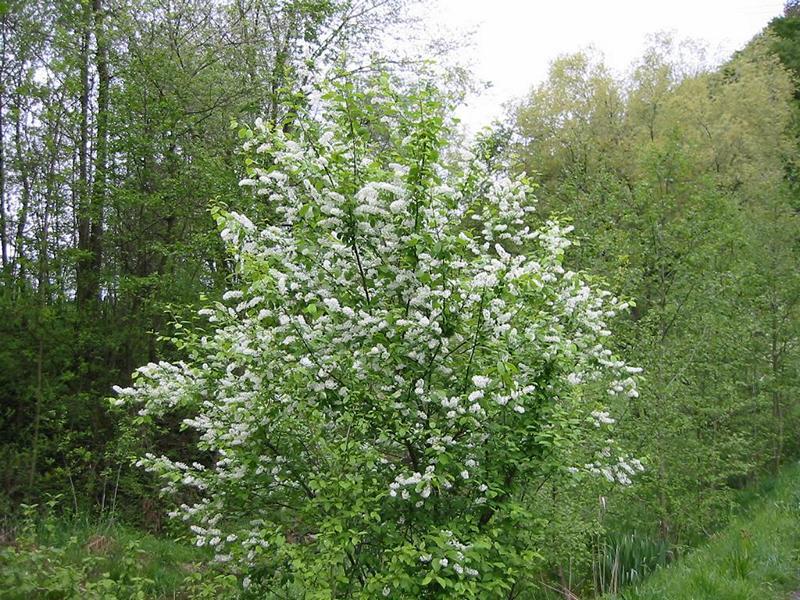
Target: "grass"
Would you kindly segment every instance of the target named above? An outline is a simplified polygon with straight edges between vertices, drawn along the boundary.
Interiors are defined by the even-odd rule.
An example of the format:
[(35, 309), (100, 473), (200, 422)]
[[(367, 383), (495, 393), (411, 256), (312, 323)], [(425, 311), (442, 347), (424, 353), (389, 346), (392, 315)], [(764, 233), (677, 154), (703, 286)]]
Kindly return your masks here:
[(748, 509), (702, 547), (693, 552), (684, 559), (658, 570), (639, 585), (607, 598), (621, 600), (785, 600), (790, 593), (800, 589), (800, 465), (795, 464), (784, 471), (761, 498), (748, 503)]
[(594, 568), (595, 584), (601, 592), (615, 592), (622, 588), (639, 583), (670, 560), (672, 554), (668, 543), (657, 537), (639, 534), (635, 531), (622, 534), (607, 534), (600, 545)]
[[(206, 548), (197, 548), (184, 541), (155, 536), (121, 525), (36, 515), (32, 509), (14, 530), (0, 530), (0, 600), (83, 598), (89, 599), (140, 598), (161, 600), (199, 598), (234, 598), (238, 596), (238, 584), (234, 579), (209, 567), (211, 556)], [(636, 577), (618, 576), (621, 584), (630, 583), (620, 594), (605, 596), (606, 600), (786, 600), (792, 591), (800, 591), (800, 463), (783, 470), (780, 476), (752, 489), (742, 501), (741, 513), (706, 544), (685, 557), (648, 575), (655, 565), (664, 562), (664, 548), (651, 547), (634, 534), (611, 539), (604, 572), (613, 573), (615, 564), (636, 565)], [(633, 560), (633, 556), (646, 556), (648, 560)], [(564, 597), (554, 592), (552, 598)]]
[(87, 521), (45, 517), (38, 519), (29, 519), (14, 531), (4, 532), (4, 545), (0, 546), (0, 599), (17, 600), (41, 598), (129, 598), (167, 599), (236, 597), (236, 581), (206, 567), (211, 557), (205, 550), (163, 537), (157, 537), (122, 525), (98, 524)]

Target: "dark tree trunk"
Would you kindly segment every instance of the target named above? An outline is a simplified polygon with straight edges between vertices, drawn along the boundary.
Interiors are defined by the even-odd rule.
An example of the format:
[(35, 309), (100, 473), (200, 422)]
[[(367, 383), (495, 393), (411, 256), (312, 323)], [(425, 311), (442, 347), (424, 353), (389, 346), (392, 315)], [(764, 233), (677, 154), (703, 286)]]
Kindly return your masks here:
[(105, 208), (107, 189), (109, 96), (110, 80), (108, 62), (108, 49), (104, 29), (104, 10), (102, 0), (93, 0), (93, 8), (96, 48), (96, 64), (98, 83), (94, 180), (92, 187), (91, 210), (91, 224), (88, 248), (91, 254), (92, 287), (89, 291), (92, 297), (99, 299), (100, 289), (100, 275), (102, 264), (103, 213)]
[(91, 270), (93, 261), (90, 253), (91, 219), (91, 211), (89, 193), (89, 115), (90, 89), (89, 70), (90, 22), (91, 14), (87, 8), (84, 17), (81, 43), (80, 72), (81, 79), (80, 106), (80, 135), (78, 151), (78, 179), (77, 183), (78, 213), (77, 219), (79, 256), (76, 267), (76, 299), (80, 310), (84, 309), (94, 296)]
[(0, 20), (0, 27), (2, 31), (0, 54), (0, 242), (2, 257), (2, 270), (4, 274), (8, 275), (9, 266), (7, 228), (5, 184), (6, 184), (5, 143), (5, 124), (4, 115), (6, 92), (6, 41), (7, 15), (3, 14)]

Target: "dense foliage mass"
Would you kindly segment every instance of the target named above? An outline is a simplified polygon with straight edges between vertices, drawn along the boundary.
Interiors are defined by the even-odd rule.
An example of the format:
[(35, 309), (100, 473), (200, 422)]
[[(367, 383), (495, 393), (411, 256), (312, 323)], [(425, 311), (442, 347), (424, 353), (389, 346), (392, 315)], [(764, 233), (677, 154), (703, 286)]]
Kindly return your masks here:
[(309, 102), (308, 85), (334, 64), (362, 71), (382, 36), (394, 27), (412, 27), (403, 0), (228, 0), (210, 3), (194, 0), (81, 0), (11, 0), (0, 3), (0, 301), (5, 317), (0, 325), (1, 449), (2, 511), (50, 493), (66, 493), (81, 510), (110, 509), (115, 488), (132, 515), (162, 511), (145, 501), (151, 496), (127, 467), (127, 457), (113, 448), (117, 428), (103, 401), (113, 384), (126, 381), (138, 365), (169, 356), (172, 349), (159, 338), (173, 329), (172, 322), (194, 312), (200, 294), (220, 295), (228, 274), (225, 251), (207, 207), (217, 197), (253, 216), (261, 207), (237, 187), (241, 165), (236, 153), (239, 142), (227, 129), (232, 118), (280, 123), (297, 107)]
[(647, 373), (641, 401), (632, 402), (619, 427), (632, 444), (653, 461), (637, 489), (609, 504), (609, 519), (623, 529), (633, 526), (679, 543), (694, 540), (726, 514), (733, 489), (752, 474), (797, 452), (798, 405), (795, 399), (800, 361), (800, 277), (797, 270), (799, 229), (795, 184), (785, 176), (795, 170), (793, 83), (789, 75), (771, 49), (775, 38), (765, 37), (755, 41), (718, 71), (688, 67), (675, 59), (681, 50), (668, 39), (657, 39), (627, 83), (615, 80), (598, 60), (582, 53), (555, 62), (549, 78), (514, 113), (523, 169), (539, 169), (543, 200), (549, 209), (574, 215), (575, 225), (586, 237), (576, 255), (578, 266), (607, 275), (614, 290), (637, 299), (625, 341)]

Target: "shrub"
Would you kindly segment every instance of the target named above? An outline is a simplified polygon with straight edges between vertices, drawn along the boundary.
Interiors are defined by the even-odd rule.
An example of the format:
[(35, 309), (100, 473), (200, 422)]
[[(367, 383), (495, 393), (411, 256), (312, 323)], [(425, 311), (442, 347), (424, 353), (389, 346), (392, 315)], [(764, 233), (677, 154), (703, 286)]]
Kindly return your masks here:
[(635, 369), (615, 358), (607, 347), (607, 321), (626, 306), (562, 264), (570, 229), (553, 220), (535, 227), (534, 200), (527, 182), (512, 178), (484, 143), (475, 153), (450, 151), (445, 161), (448, 106), (430, 86), (402, 95), (383, 77), (368, 86), (341, 84), (321, 98), (316, 117), (304, 113), (289, 127), (242, 127), (249, 187), (272, 209), (271, 221), (260, 229), (244, 216), (218, 208), (215, 215), (236, 268), (235, 283), (220, 302), (204, 310), (210, 328), (181, 338), (187, 362), (150, 364), (139, 369), (133, 387), (118, 390), (116, 403), (138, 405), (141, 421), (158, 419), (168, 413), (188, 415), (183, 424), (198, 433), (198, 446), (209, 460), (190, 464), (150, 453), (139, 463), (162, 476), (166, 493), (190, 487), (200, 500), (177, 507), (173, 514), (190, 523), (198, 545), (214, 546), (217, 560), (234, 565), (247, 589), (296, 597), (504, 597), (542, 563), (545, 523), (533, 502), (545, 482), (562, 491), (561, 502), (593, 476), (625, 484), (641, 465), (621, 452), (609, 438), (612, 421), (605, 404), (609, 397), (636, 395)]

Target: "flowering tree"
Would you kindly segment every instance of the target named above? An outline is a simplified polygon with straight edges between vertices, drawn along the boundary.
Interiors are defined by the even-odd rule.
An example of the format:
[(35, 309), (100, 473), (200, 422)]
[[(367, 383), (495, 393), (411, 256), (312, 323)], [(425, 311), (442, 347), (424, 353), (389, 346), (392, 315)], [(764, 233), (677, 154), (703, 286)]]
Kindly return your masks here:
[(254, 129), (242, 128), (248, 176), (243, 182), (274, 209), (273, 223), (260, 229), (244, 216), (217, 210), (215, 214), (236, 266), (237, 284), (215, 305), (200, 312), (212, 323), (209, 333), (183, 339), (187, 362), (151, 364), (139, 369), (133, 387), (118, 390), (117, 404), (135, 404), (144, 419), (188, 414), (183, 423), (198, 433), (198, 446), (208, 461), (188, 464), (150, 453), (139, 463), (162, 476), (167, 493), (190, 487), (196, 500), (180, 506), (172, 513), (190, 523), (198, 545), (213, 545), (218, 561), (229, 562), (242, 575), (244, 587), (280, 597), (504, 597), (542, 557), (534, 501), (545, 480), (569, 491), (590, 476), (625, 484), (641, 465), (620, 452), (609, 438), (608, 394), (636, 396), (635, 368), (627, 367), (603, 344), (609, 334), (605, 321), (626, 306), (562, 266), (569, 228), (550, 220), (537, 229), (530, 187), (478, 154), (465, 153), (444, 165), (445, 104), (427, 87), (401, 99), (384, 78), (362, 92), (349, 83), (323, 97), (321, 117), (300, 117), (288, 134), (257, 122)]

